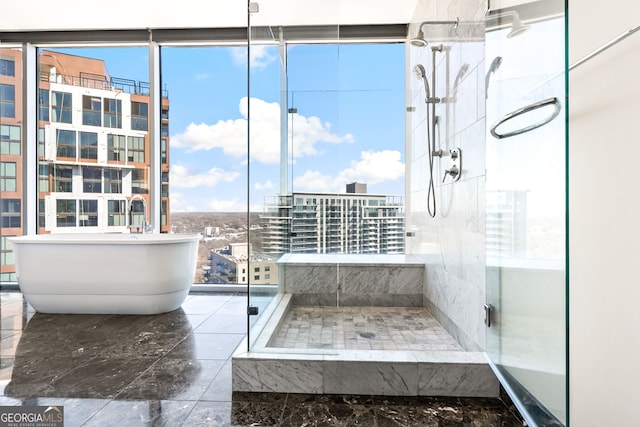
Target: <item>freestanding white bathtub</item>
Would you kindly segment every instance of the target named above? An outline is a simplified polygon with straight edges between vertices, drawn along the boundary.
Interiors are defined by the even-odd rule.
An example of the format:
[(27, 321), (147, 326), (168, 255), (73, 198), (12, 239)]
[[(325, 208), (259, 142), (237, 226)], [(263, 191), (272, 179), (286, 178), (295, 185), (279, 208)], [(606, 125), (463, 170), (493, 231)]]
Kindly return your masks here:
[(176, 310), (185, 299), (192, 284), (196, 266), (199, 235), (159, 234), (56, 234), (14, 237), (9, 239), (13, 246), (18, 284), (25, 298), (37, 311), (47, 313), (104, 314), (156, 314)]

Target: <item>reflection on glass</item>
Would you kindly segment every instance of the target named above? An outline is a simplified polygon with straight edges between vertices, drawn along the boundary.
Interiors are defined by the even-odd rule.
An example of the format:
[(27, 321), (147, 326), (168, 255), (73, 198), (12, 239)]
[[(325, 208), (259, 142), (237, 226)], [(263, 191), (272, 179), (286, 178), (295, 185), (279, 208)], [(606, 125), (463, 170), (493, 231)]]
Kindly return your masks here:
[(376, 44), (358, 45), (319, 44), (315, 45), (292, 45), (288, 47), (288, 148), (290, 163), (289, 193), (272, 195), (265, 200), (265, 251), (272, 254), (293, 253), (404, 253), (404, 165), (403, 161), (404, 145), (404, 49), (400, 44)]
[[(487, 58), (501, 58), (487, 65), (487, 168), (486, 219), (487, 301), (492, 310), (491, 327), (487, 329), (487, 350), (491, 359), (505, 378), (512, 395), (522, 411), (535, 422), (545, 425), (554, 419), (566, 424), (567, 391), (566, 386), (566, 273), (565, 220), (566, 206), (565, 125), (561, 115), (552, 118), (554, 105), (518, 115), (500, 128), (500, 133), (516, 133), (510, 137), (499, 139), (490, 133), (491, 125), (527, 106), (552, 98), (565, 99), (564, 69), (565, 47), (563, 43), (565, 31), (563, 18), (540, 20), (529, 25), (527, 31), (509, 38), (509, 28), (488, 32), (486, 36)], [(547, 121), (536, 129), (530, 125)], [(517, 132), (524, 128), (529, 128), (527, 132)]]
[[(131, 197), (136, 193), (148, 198), (150, 161), (149, 148), (149, 84), (139, 78), (148, 78), (149, 65), (145, 48), (106, 48), (86, 48), (44, 49), (38, 51), (38, 158), (39, 180), (38, 233), (113, 232), (131, 232), (128, 213), (131, 209)], [(170, 222), (159, 227), (161, 232), (169, 232)], [(162, 99), (163, 104), (169, 104), (165, 92)]]
[(21, 49), (0, 46), (0, 210), (0, 281), (7, 281), (11, 282), (16, 280), (13, 252), (7, 237), (21, 235), (23, 223), (22, 216), (23, 203), (21, 175), (23, 158), (22, 139), (23, 135), (22, 126), (22, 109), (16, 106), (16, 102), (21, 95), (23, 82), (21, 70)]

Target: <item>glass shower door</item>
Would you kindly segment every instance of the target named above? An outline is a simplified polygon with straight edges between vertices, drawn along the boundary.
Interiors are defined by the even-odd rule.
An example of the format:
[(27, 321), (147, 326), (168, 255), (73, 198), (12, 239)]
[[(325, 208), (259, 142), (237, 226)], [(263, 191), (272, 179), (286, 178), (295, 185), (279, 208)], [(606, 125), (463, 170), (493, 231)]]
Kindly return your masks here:
[(270, 25), (272, 9), (270, 1), (248, 2), (248, 41), (245, 58), (248, 69), (247, 93), (242, 106), (247, 118), (248, 130), (247, 161), (247, 173), (248, 177), (246, 192), (248, 201), (246, 209), (248, 228), (247, 233), (248, 239), (243, 256), (241, 270), (244, 274), (243, 279), (247, 285), (248, 349), (252, 350), (255, 343), (270, 314), (268, 308), (278, 290), (278, 270), (277, 261), (280, 255), (272, 245), (270, 222), (264, 215), (269, 209), (266, 203), (276, 195), (280, 174), (279, 160), (281, 155), (281, 97), (284, 66), (279, 39), (279, 29)]
[(566, 128), (565, 115), (566, 85), (564, 1), (553, 0), (531, 3), (512, 9), (492, 10), (487, 16), (486, 51), (487, 145), (486, 220), (487, 292), (486, 301), (487, 349), (493, 368), (529, 425), (567, 424), (567, 276), (566, 217), (567, 207)]

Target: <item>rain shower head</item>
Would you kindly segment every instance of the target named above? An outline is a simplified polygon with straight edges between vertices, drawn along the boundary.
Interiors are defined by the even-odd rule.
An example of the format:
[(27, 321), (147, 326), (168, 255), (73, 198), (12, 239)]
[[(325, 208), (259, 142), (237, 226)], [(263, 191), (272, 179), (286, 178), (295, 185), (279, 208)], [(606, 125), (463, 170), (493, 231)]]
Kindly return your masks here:
[(508, 38), (510, 38), (520, 34), (525, 31), (529, 28), (529, 26), (522, 23), (519, 18), (517, 14), (514, 12), (515, 16), (513, 21), (511, 30), (507, 35)]
[(416, 36), (411, 39), (410, 38), (410, 42), (413, 46), (420, 47), (426, 47), (429, 43), (425, 40), (424, 33), (421, 28), (417, 32)]
[(530, 26), (523, 24), (519, 17), (519, 14), (515, 11), (507, 11), (503, 12), (485, 16), (486, 20), (497, 19), (500, 26), (504, 18), (511, 18), (511, 30), (507, 33), (506, 37), (511, 38), (515, 36), (520, 34), (528, 29)]
[(455, 21), (425, 21), (420, 23), (416, 35), (409, 40), (412, 45), (418, 47), (425, 47), (428, 45), (428, 41), (426, 40), (423, 28), (425, 25), (429, 27), (441, 25), (451, 25), (455, 28), (459, 25), (459, 20), (457, 17)]

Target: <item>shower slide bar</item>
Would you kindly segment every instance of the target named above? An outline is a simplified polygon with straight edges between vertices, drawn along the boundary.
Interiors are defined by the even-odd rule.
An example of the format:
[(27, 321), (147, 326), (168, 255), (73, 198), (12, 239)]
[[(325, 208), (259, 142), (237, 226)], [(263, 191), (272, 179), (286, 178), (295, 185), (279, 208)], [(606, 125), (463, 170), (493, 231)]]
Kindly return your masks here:
[[(511, 137), (530, 131), (545, 125), (554, 119), (559, 113), (561, 108), (559, 99), (555, 97), (538, 101), (518, 109), (504, 116), (493, 125), (490, 132), (495, 138), (500, 139)], [(554, 111), (546, 118), (536, 123), (516, 130), (504, 133), (498, 133), (497, 128), (508, 121), (522, 115), (550, 105), (554, 106)]]

